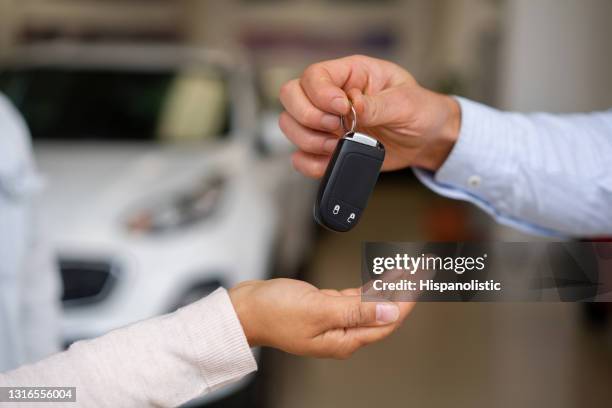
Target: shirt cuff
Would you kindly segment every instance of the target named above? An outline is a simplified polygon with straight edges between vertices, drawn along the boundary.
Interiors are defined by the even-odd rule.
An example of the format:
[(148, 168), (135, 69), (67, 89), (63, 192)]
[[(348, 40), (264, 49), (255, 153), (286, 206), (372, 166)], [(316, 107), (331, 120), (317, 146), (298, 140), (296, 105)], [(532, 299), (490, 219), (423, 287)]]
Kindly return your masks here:
[(435, 174), (422, 169), (413, 168), (416, 177), (431, 190), (446, 197), (471, 202), (494, 218), (500, 223), (532, 234), (550, 236), (559, 236), (556, 232), (526, 222), (511, 216), (510, 204), (506, 198), (512, 195), (513, 176), (516, 172), (517, 160), (515, 160), (517, 142), (510, 122), (504, 119), (503, 113), (484, 105), (459, 97), (455, 97), (461, 108), (462, 119), (459, 137), (447, 159)]
[(248, 374), (257, 370), (257, 365), (239, 320), (226, 290), (220, 287), (213, 293), (201, 300), (181, 309), (177, 312), (182, 322), (186, 334), (191, 341), (196, 360), (209, 391), (217, 389), (227, 384), (238, 380)]
[(434, 175), (435, 181), (442, 184), (458, 188), (492, 202), (503, 201), (503, 194), (506, 187), (503, 181), (513, 173), (515, 169), (513, 165), (515, 161), (511, 159), (514, 154), (512, 137), (504, 127), (505, 122), (498, 111), (481, 104), (460, 97), (456, 97), (461, 109), (461, 127), (458, 139), (447, 159)]

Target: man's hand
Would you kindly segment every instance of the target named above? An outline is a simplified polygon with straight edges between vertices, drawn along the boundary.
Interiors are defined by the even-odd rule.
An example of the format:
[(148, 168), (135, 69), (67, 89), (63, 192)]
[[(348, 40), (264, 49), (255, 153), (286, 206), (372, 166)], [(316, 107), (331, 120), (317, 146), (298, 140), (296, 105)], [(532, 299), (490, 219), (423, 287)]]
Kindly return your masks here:
[(281, 114), (279, 124), (284, 133), (300, 150), (293, 155), (293, 162), (296, 169), (308, 176), (318, 178), (322, 176), (339, 137), (343, 135), (338, 116), (349, 114), (349, 97), (357, 111), (358, 119), (358, 130), (375, 137), (386, 147), (386, 157), (382, 170), (392, 170), (415, 166), (436, 171), (448, 156), (458, 136), (460, 125), (460, 109), (458, 103), (451, 97), (435, 93), (419, 86), (413, 77), (405, 70), (393, 63), (364, 56), (352, 56), (323, 62), (309, 66), (300, 78), (289, 81), (281, 88), (280, 99), (286, 111)]
[(305, 282), (288, 279), (275, 279), (266, 281), (250, 281), (240, 284), (228, 291), (250, 346), (270, 346), (293, 354), (319, 357), (346, 358), (361, 347), (385, 338), (399, 326), (413, 307), (414, 303), (370, 302), (361, 302), (360, 289), (348, 289), (343, 291), (321, 290)]

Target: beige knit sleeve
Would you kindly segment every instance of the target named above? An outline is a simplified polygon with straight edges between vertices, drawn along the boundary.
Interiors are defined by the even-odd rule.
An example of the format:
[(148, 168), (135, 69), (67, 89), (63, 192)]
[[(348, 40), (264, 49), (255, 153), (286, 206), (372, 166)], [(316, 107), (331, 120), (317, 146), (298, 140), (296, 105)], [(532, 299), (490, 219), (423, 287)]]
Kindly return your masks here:
[[(77, 342), (66, 351), (52, 356), (37, 363), (0, 375), (0, 386), (57, 386), (76, 387), (77, 406), (92, 407), (121, 407), (176, 406), (235, 381), (256, 370), (257, 366), (227, 292), (223, 289), (219, 289), (207, 297), (173, 313), (134, 324), (111, 332), (93, 340)], [(74, 402), (65, 406), (74, 407)]]

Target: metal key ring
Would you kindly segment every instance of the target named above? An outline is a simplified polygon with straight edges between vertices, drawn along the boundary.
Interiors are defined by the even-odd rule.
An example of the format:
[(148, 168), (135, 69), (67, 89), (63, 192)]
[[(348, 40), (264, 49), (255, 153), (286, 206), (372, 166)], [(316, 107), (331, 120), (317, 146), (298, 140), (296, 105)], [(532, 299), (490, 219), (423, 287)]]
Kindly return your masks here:
[(352, 123), (350, 128), (351, 129), (347, 128), (345, 119), (343, 114), (340, 117), (340, 121), (343, 128), (345, 132), (350, 133), (354, 133), (356, 129), (357, 125), (357, 116), (355, 108), (351, 101), (349, 99), (350, 108), (351, 106), (351, 111), (353, 118)]

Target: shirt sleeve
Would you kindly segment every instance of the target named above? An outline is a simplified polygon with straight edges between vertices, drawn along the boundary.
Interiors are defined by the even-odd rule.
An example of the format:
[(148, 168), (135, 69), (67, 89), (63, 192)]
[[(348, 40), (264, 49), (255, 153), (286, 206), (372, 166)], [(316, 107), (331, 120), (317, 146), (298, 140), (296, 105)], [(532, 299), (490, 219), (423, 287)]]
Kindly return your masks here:
[(539, 113), (529, 114), (503, 112), (463, 98), (457, 98), (462, 111), (462, 124), (458, 140), (446, 161), (435, 174), (422, 169), (414, 169), (417, 178), (436, 193), (452, 198), (471, 202), (492, 216), (500, 223), (534, 234), (561, 237), (592, 237), (612, 234), (612, 124), (612, 111), (561, 115)]
[(222, 288), (207, 297), (173, 313), (145, 321), (113, 331), (99, 338), (75, 343), (68, 350), (31, 365), (0, 375), (0, 386), (54, 386), (75, 387), (78, 406), (116, 407), (121, 406), (176, 406), (238, 380), (247, 374), (256, 370), (257, 366), (227, 292)]

